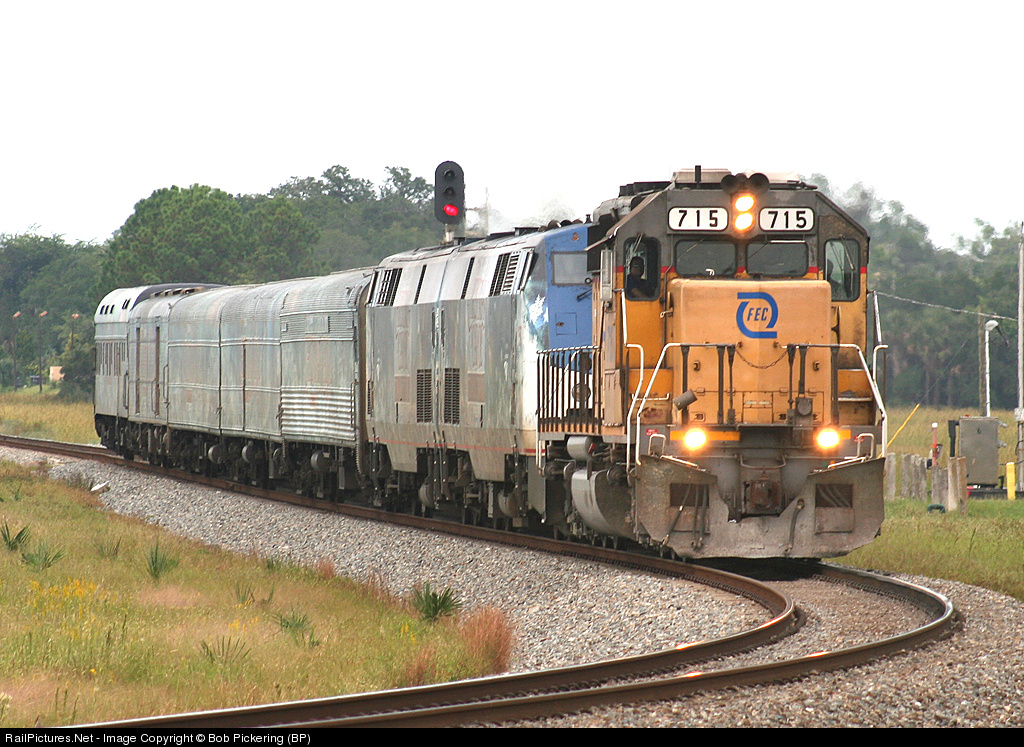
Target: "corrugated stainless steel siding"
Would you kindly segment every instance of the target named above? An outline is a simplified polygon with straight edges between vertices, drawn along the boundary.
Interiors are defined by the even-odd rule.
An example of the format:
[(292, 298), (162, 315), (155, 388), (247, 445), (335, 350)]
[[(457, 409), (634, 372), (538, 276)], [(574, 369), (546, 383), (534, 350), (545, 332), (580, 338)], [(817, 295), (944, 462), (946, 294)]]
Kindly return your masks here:
[(356, 391), (354, 386), (347, 389), (332, 387), (286, 387), (282, 389), (282, 434), (289, 439), (348, 445), (354, 444), (357, 439)]

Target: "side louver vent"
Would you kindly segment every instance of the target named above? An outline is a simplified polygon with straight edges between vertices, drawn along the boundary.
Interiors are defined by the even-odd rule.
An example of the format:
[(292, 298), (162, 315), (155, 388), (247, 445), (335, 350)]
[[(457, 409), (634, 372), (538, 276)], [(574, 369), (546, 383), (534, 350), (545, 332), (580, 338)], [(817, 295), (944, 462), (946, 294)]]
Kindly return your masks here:
[(444, 384), (443, 421), (447, 424), (460, 424), (460, 400), (461, 396), (460, 377), (460, 369), (456, 368), (445, 368)]
[(490, 296), (504, 295), (514, 292), (516, 273), (520, 259), (520, 254), (510, 252), (500, 255), (495, 270), (489, 292)]
[(428, 423), (433, 421), (433, 412), (432, 371), (428, 369), (424, 370), (417, 370), (416, 399), (416, 419), (418, 423)]
[(375, 305), (382, 306), (392, 306), (394, 302), (402, 272), (401, 268), (392, 268), (385, 270), (378, 275), (378, 284)]

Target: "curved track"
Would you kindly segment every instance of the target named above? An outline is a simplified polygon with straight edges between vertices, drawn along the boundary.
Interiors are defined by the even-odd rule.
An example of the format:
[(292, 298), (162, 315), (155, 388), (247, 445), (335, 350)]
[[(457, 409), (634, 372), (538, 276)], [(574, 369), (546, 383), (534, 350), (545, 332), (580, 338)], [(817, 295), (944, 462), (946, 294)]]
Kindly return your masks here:
[(692, 664), (763, 645), (790, 633), (799, 626), (799, 612), (788, 597), (752, 579), (706, 567), (606, 549), (386, 512), (238, 485), (219, 479), (199, 478), (140, 462), (128, 462), (100, 448), (2, 436), (0, 444), (78, 458), (95, 459), (274, 499), (370, 518), (628, 566), (713, 586), (750, 598), (765, 607), (773, 617), (757, 628), (718, 640), (685, 645), (667, 651), (564, 668), (423, 687), (289, 703), (96, 724), (105, 727), (171, 727), (196, 728), (274, 726), (435, 726), (543, 717), (604, 705), (668, 699), (704, 691), (787, 680), (816, 672), (849, 667), (922, 645), (949, 633), (954, 623), (955, 613), (949, 599), (928, 589), (874, 574), (813, 563), (773, 563), (784, 572), (815, 577), (899, 599), (925, 612), (929, 621), (915, 630), (866, 644), (771, 663), (702, 672), (657, 676)]

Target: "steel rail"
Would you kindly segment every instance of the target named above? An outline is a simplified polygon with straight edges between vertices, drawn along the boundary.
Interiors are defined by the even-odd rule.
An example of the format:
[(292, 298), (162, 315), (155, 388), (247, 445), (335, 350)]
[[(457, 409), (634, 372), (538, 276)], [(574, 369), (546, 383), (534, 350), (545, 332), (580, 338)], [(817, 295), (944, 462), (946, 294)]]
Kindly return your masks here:
[(769, 684), (804, 677), (810, 674), (849, 668), (924, 645), (948, 634), (956, 623), (955, 609), (948, 598), (924, 587), (866, 572), (822, 565), (817, 575), (826, 580), (852, 585), (877, 593), (904, 599), (930, 615), (931, 621), (908, 632), (871, 643), (830, 651), (823, 651), (783, 661), (705, 672), (692, 672), (659, 680), (581, 689), (569, 692), (507, 699), (346, 718), (313, 720), (288, 724), (292, 728), (333, 727), (430, 727), (548, 717), (600, 706), (617, 705), (666, 700), (698, 693), (737, 687)]
[(788, 597), (749, 578), (706, 567), (544, 538), (446, 522), (237, 485), (226, 480), (199, 477), (139, 462), (128, 462), (99, 448), (0, 436), (0, 444), (110, 462), (260, 496), (343, 513), (352, 516), (441, 531), (475, 539), (510, 544), (657, 572), (727, 590), (760, 603), (775, 616), (756, 628), (718, 640), (688, 644), (662, 652), (571, 667), (407, 689), (242, 708), (155, 717), (88, 725), (99, 728), (183, 727), (230, 728), (283, 725), (292, 728), (351, 726), (434, 726), (545, 717), (603, 705), (663, 700), (705, 691), (778, 682), (820, 672), (850, 667), (924, 645), (951, 632), (956, 620), (953, 604), (944, 596), (924, 587), (866, 572), (826, 565), (777, 561), (766, 564), (778, 570), (807, 572), (825, 581), (853, 586), (881, 595), (898, 598), (926, 612), (929, 622), (908, 632), (871, 643), (771, 663), (706, 672), (695, 672), (649, 681), (609, 685), (624, 678), (649, 676), (775, 641), (798, 627), (799, 613)]

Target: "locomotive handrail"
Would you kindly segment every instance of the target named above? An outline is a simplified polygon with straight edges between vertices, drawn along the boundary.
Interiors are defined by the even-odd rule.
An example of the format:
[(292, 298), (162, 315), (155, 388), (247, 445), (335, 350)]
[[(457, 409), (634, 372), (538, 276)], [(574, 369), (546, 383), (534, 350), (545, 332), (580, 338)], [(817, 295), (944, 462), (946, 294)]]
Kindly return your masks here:
[[(643, 408), (648, 399), (656, 377), (670, 348), (687, 348), (696, 347), (725, 349), (736, 346), (730, 343), (669, 343), (664, 345), (660, 356), (652, 372), (650, 380), (638, 408), (636, 419), (635, 465), (640, 465), (640, 419)], [(786, 348), (799, 347), (827, 348), (835, 352), (842, 348), (851, 348), (857, 351), (858, 358), (867, 377), (875, 403), (881, 413), (883, 434), (882, 443), (886, 443), (887, 427), (887, 415), (882, 398), (862, 351), (857, 345), (850, 343), (805, 343), (797, 345), (787, 345)], [(629, 411), (632, 414), (636, 401), (635, 395)], [(627, 427), (627, 445), (630, 431)], [(837, 392), (833, 391), (833, 398), (837, 397)], [(720, 390), (719, 396), (723, 395)]]
[[(587, 432), (594, 432), (596, 423), (599, 422), (599, 412), (601, 401), (601, 394), (598, 386), (599, 346), (585, 346), (547, 349), (537, 351), (538, 376), (537, 385), (539, 394), (551, 394), (552, 381), (549, 375), (552, 360), (566, 358), (569, 371), (574, 357), (577, 361), (578, 379), (577, 383), (588, 387), (592, 413), (589, 424), (582, 415), (572, 419), (566, 413), (569, 404), (561, 399), (561, 390), (558, 397), (540, 396), (538, 403), (538, 410), (535, 425), (535, 432), (539, 443), (542, 425), (551, 425), (552, 420), (557, 420), (562, 428), (573, 425)], [(590, 354), (590, 370), (584, 370), (582, 354)], [(564, 388), (566, 378), (559, 378), (560, 390)], [(584, 397), (578, 397), (578, 403), (583, 404)], [(556, 368), (561, 370), (566, 367), (558, 364)]]
[[(833, 349), (846, 348), (856, 350), (862, 367), (867, 377), (877, 407), (878, 407), (882, 417), (882, 444), (887, 443), (887, 413), (885, 409), (883, 400), (871, 370), (869, 370), (867, 363), (862, 350), (856, 344), (850, 343), (831, 343), (829, 344), (807, 344), (807, 347), (829, 348)], [(876, 354), (878, 349), (882, 347), (886, 348), (889, 346), (880, 346), (875, 349)]]
[[(635, 465), (639, 467), (640, 461), (640, 441), (639, 434), (641, 425), (640, 420), (644, 405), (648, 399), (655, 380), (667, 353), (670, 348), (697, 347), (719, 347), (714, 343), (697, 343), (693, 344), (683, 343), (669, 343), (664, 346), (657, 362), (652, 372), (649, 384), (645, 391), (636, 416), (636, 429), (637, 437), (635, 447)], [(631, 405), (629, 412), (633, 413), (633, 408), (636, 403), (636, 398), (634, 395), (634, 401)], [(629, 434), (627, 430), (627, 444), (629, 443), (628, 438)], [(642, 383), (642, 374), (640, 382)]]
[[(645, 350), (643, 346), (630, 343), (628, 339), (628, 330), (625, 293), (620, 291), (620, 299), (624, 349), (637, 348), (640, 353), (640, 372), (636, 389), (631, 399), (630, 407), (625, 418), (626, 428), (626, 439), (627, 449), (631, 439), (631, 430), (633, 409), (636, 404), (640, 389), (643, 384), (643, 377), (645, 369)], [(639, 434), (639, 423), (640, 411), (637, 411), (637, 434)], [(628, 385), (628, 356), (626, 362), (627, 380)], [(639, 464), (639, 452), (636, 459)], [(639, 445), (639, 437), (636, 441)], [(652, 384), (654, 379), (652, 374)]]
[[(872, 369), (870, 378), (877, 377), (878, 365), (877, 359), (879, 351), (886, 350), (890, 347), (886, 344), (877, 344), (873, 351)], [(887, 444), (888, 420), (883, 405), (882, 410), (882, 444)], [(877, 379), (875, 378), (875, 382), (877, 387)]]

